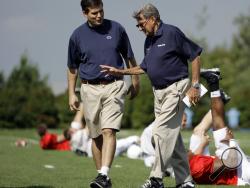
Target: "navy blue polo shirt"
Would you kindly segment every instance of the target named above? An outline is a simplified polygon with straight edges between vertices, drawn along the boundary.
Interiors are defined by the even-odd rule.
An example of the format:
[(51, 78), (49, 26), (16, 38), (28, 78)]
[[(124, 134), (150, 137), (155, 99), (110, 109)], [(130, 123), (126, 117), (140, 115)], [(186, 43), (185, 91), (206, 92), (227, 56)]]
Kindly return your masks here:
[(191, 61), (201, 54), (202, 50), (199, 46), (186, 37), (181, 30), (176, 27), (171, 25), (165, 24), (161, 22), (157, 31), (154, 36), (149, 36), (146, 38), (144, 48), (145, 56), (140, 66), (148, 75), (151, 82), (153, 86), (163, 88), (183, 78), (188, 77), (188, 61)]
[(70, 38), (68, 50), (68, 62), (67, 64), (69, 68), (79, 69), (79, 75), (82, 80), (89, 80), (100, 79), (111, 80), (115, 78), (112, 76), (105, 77), (105, 74), (100, 72), (101, 71), (100, 64), (113, 66), (117, 68), (124, 68), (123, 58), (126, 59), (133, 58), (134, 56), (130, 42), (125, 30), (119, 23), (110, 20), (104, 19), (102, 25), (95, 27), (90, 27), (87, 22), (82, 25), (76, 29), (73, 33)]

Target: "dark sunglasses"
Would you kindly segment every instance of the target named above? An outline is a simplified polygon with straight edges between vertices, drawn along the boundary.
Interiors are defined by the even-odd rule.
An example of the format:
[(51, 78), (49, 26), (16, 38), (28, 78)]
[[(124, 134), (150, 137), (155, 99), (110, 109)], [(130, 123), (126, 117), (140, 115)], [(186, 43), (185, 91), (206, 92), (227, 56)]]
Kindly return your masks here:
[(148, 18), (147, 20), (142, 23), (139, 23), (135, 26), (140, 29), (140, 28), (144, 28), (149, 20)]

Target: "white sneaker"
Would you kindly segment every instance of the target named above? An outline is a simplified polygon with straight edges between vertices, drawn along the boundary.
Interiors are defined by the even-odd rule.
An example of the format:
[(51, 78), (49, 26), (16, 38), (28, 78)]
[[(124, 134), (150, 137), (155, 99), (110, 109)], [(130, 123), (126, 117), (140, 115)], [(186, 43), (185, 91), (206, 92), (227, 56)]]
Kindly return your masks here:
[(182, 184), (176, 186), (176, 188), (194, 188), (195, 186), (193, 182), (191, 181), (187, 182), (186, 182)]

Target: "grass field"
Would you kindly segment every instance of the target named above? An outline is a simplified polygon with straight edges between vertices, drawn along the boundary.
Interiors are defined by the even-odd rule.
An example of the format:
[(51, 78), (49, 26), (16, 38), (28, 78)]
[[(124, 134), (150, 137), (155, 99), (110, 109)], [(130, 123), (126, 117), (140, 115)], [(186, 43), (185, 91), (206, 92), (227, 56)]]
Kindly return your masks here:
[[(55, 188), (59, 187), (72, 188), (88, 188), (89, 183), (96, 175), (96, 173), (92, 159), (84, 157), (80, 157), (71, 152), (47, 151), (41, 150), (38, 144), (38, 137), (36, 134), (35, 130), (0, 130), (0, 187), (26, 187), (47, 188), (51, 187)], [(123, 156), (115, 158), (110, 175), (112, 178), (113, 188), (138, 188), (144, 181), (147, 177), (149, 175), (150, 169), (146, 168), (142, 160), (131, 160)], [(250, 132), (240, 131), (235, 132), (235, 137), (240, 140), (240, 144), (246, 153), (250, 154), (249, 138)], [(23, 148), (15, 147), (15, 141), (21, 138), (25, 138), (28, 142), (28, 146)], [(119, 137), (123, 137), (134, 134), (140, 135), (140, 131), (131, 131), (125, 130), (118, 134)], [(169, 178), (165, 178), (164, 181), (166, 187), (174, 187), (175, 183), (173, 179)], [(189, 131), (183, 131), (183, 136), (186, 146), (188, 143), (188, 138), (192, 132)], [(197, 187), (231, 187), (229, 186), (213, 186), (209, 185), (205, 186), (198, 185)], [(61, 132), (57, 130), (53, 132)]]

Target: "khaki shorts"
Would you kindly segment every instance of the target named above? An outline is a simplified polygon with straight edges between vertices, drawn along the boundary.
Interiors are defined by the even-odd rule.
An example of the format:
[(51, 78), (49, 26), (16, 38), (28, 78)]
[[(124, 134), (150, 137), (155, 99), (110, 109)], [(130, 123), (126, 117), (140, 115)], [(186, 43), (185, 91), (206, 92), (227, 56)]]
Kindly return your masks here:
[(118, 80), (106, 85), (102, 85), (82, 84), (81, 87), (81, 98), (83, 103), (84, 115), (86, 123), (90, 131), (90, 137), (95, 138), (102, 134), (102, 129), (108, 128), (110, 129), (114, 129), (118, 131), (120, 130), (121, 122), (124, 110), (124, 102), (126, 94), (128, 90), (123, 80)]

